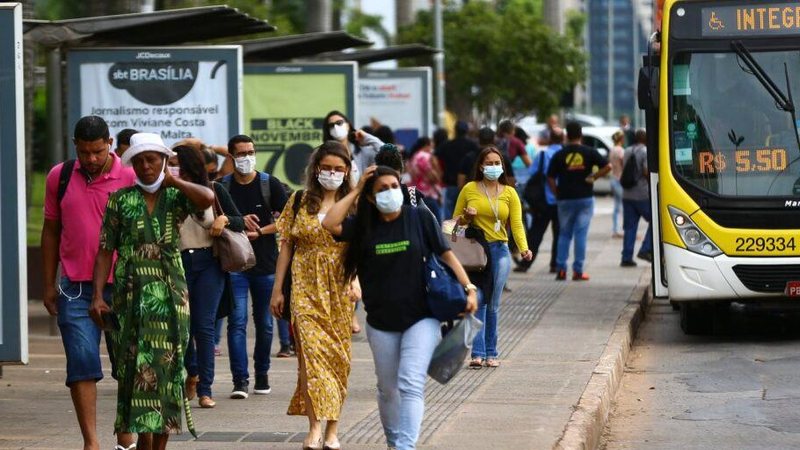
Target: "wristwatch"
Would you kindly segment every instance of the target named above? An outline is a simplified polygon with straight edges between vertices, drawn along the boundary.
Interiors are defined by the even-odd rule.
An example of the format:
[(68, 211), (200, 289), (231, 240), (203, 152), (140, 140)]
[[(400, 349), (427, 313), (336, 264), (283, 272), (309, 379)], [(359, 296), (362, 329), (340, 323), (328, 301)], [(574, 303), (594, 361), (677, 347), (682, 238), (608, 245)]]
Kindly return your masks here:
[(470, 283), (464, 286), (465, 293), (469, 293), (470, 291), (477, 292), (477, 288), (474, 284)]

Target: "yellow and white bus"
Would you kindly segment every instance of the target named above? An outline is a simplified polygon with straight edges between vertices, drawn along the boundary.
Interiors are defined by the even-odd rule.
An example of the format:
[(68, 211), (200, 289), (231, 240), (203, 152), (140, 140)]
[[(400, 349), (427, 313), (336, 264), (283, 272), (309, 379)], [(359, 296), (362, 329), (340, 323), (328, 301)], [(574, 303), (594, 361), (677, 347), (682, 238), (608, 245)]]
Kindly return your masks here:
[(686, 333), (703, 333), (713, 329), (715, 313), (734, 302), (763, 303), (800, 296), (800, 120), (800, 1), (720, 1), (666, 0), (657, 14), (661, 29), (653, 35), (639, 80), (639, 103), (646, 113), (649, 136), (649, 158), (654, 226), (653, 290), (657, 297), (667, 297), (681, 309), (681, 325)]

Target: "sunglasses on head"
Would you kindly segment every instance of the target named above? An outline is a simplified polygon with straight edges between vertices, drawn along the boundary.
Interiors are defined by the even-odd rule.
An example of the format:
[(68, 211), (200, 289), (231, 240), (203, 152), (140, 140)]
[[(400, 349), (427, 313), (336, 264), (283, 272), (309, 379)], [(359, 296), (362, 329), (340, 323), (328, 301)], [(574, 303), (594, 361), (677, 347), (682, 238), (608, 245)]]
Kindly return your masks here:
[(345, 121), (340, 119), (341, 120), (336, 120), (338, 121), (328, 123), (327, 126), (328, 128), (332, 128), (335, 126), (341, 126), (345, 124), (346, 123)]

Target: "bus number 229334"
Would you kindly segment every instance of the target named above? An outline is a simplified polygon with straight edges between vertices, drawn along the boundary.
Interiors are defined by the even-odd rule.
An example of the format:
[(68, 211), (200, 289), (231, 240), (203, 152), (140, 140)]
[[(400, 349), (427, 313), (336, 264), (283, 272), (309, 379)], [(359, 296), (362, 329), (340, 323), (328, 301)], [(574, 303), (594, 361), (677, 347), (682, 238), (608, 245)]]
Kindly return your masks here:
[(775, 238), (771, 237), (765, 238), (754, 238), (750, 237), (744, 238), (740, 237), (736, 239), (736, 252), (754, 252), (795, 250), (795, 239), (794, 237), (787, 239), (780, 237)]

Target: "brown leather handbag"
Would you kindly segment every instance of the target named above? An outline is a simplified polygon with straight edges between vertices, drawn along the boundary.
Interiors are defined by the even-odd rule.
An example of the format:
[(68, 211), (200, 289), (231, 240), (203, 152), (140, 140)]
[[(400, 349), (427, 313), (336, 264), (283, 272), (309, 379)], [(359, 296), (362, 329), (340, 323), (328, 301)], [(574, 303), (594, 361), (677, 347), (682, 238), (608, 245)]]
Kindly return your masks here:
[(477, 240), (468, 238), (465, 235), (466, 227), (459, 226), (456, 220), (445, 220), (442, 224), (442, 231), (456, 257), (467, 272), (481, 272), (486, 268), (488, 261), (486, 253), (482, 245)]
[[(256, 257), (252, 246), (245, 232), (237, 232), (233, 231), (228, 228), (223, 228), (221, 235), (214, 238), (213, 249), (223, 271), (230, 272), (241, 272), (252, 268), (256, 263)], [(218, 199), (215, 194), (215, 217), (223, 213)]]

